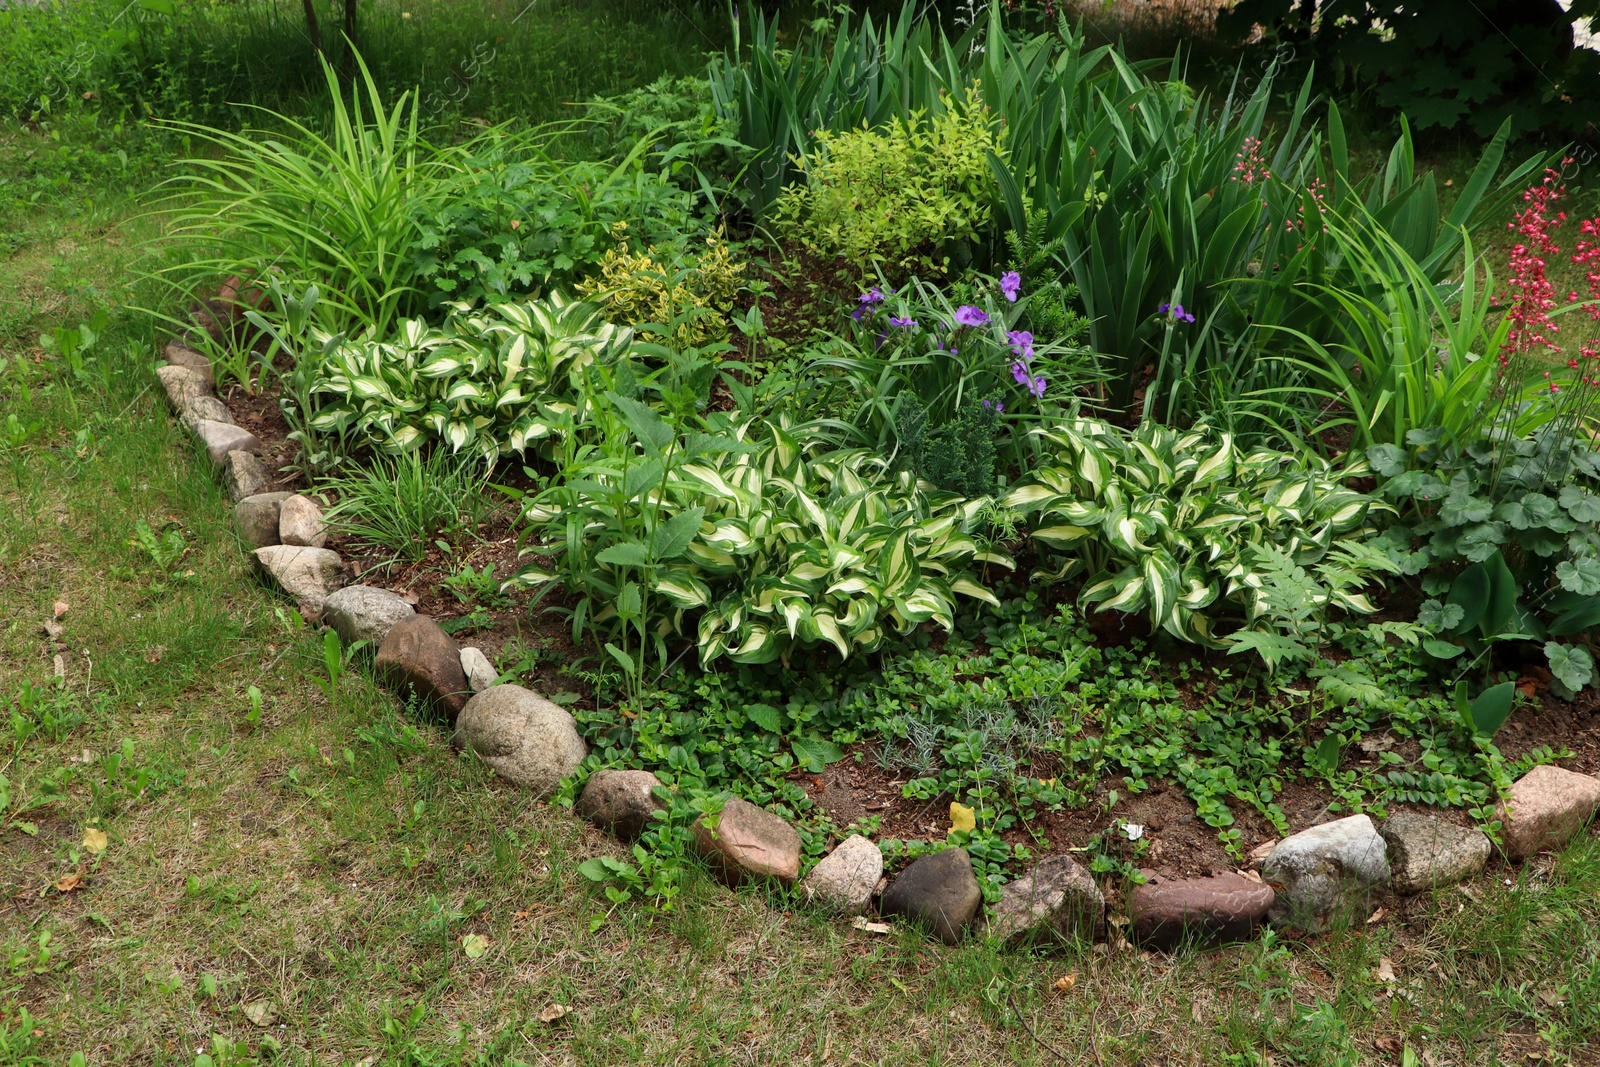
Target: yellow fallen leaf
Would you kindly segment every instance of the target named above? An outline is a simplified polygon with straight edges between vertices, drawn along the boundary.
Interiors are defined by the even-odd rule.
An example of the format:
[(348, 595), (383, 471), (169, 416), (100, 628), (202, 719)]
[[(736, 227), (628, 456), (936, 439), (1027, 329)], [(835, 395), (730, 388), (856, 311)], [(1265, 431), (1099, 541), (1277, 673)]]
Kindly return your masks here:
[(549, 1005), (539, 1013), (538, 1017), (540, 1022), (548, 1024), (564, 1018), (571, 1011), (567, 1006), (553, 1003)]
[(75, 891), (83, 887), (85, 883), (84, 876), (75, 873), (63, 877), (55, 883), (55, 888), (62, 893)]
[(91, 827), (86, 830), (82, 845), (93, 853), (102, 853), (107, 847), (107, 836), (104, 831), (98, 828)]
[(1075, 984), (1077, 977), (1076, 971), (1060, 977), (1054, 984), (1054, 988), (1059, 991), (1066, 992), (1071, 990)]
[(960, 831), (965, 831), (969, 832), (975, 829), (975, 812), (973, 808), (963, 805), (958, 802), (952, 801), (950, 805), (951, 832)]
[(476, 959), (484, 955), (489, 947), (490, 941), (486, 936), (477, 934), (471, 934), (462, 936), (461, 941), (464, 952), (468, 958)]

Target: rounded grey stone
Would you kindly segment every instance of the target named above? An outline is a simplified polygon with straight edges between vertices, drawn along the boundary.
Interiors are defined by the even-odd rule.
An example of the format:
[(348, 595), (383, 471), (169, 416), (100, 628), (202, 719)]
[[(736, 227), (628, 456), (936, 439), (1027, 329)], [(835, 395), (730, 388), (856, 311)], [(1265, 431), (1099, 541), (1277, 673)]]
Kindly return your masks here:
[(1392, 886), (1397, 893), (1407, 895), (1458, 882), (1474, 875), (1484, 868), (1492, 848), (1489, 838), (1474, 828), (1457, 826), (1439, 818), (1401, 811), (1379, 825), (1378, 831), (1387, 844)]
[(298, 546), (274, 545), (256, 549), (254, 554), (260, 566), (288, 593), (296, 598), (303, 617), (313, 622), (321, 618), (326, 599), (333, 592), (344, 585), (347, 579), (343, 563), (337, 554), (328, 550)]
[(574, 807), (575, 813), (627, 843), (636, 840), (651, 823), (653, 813), (665, 807), (653, 792), (661, 783), (653, 773), (641, 770), (600, 770), (590, 776)]
[(799, 889), (803, 899), (820, 908), (848, 916), (860, 915), (864, 911), (883, 873), (883, 856), (878, 846), (861, 835), (851, 835), (844, 840), (801, 881)]
[(180, 341), (175, 340), (168, 343), (163, 352), (167, 365), (186, 367), (202, 375), (208, 381), (214, 383), (214, 369), (210, 359), (203, 354)]
[(471, 698), (456, 720), (456, 743), (473, 751), (497, 774), (542, 796), (554, 792), (562, 779), (573, 774), (588, 752), (571, 715), (559, 706), (531, 691), (516, 685), (497, 685)]
[(172, 365), (157, 367), (155, 373), (163, 388), (174, 411), (181, 412), (188, 400), (213, 394), (212, 384), (204, 376), (190, 368)]
[(473, 693), (481, 692), (495, 685), (498, 680), (498, 673), (485, 653), (477, 647), (463, 647), (460, 653), (461, 667), (468, 680), (469, 685)]
[(213, 396), (191, 397), (185, 402), (179, 416), (180, 423), (193, 433), (197, 424), (202, 421), (231, 424), (235, 421), (225, 404), (219, 399)]
[(293, 494), (286, 492), (275, 492), (254, 495), (236, 503), (234, 511), (236, 529), (242, 541), (254, 548), (272, 545), (279, 543), (279, 512), (282, 501)]
[(296, 493), (283, 500), (280, 511), (279, 539), (283, 544), (320, 548), (326, 543), (327, 531), (321, 507), (312, 499)]
[(253, 433), (235, 424), (200, 419), (192, 426), (192, 431), (205, 448), (211, 461), (219, 466), (223, 464), (229, 454), (237, 451), (260, 452), (266, 447)]
[(1262, 865), (1261, 877), (1276, 890), (1276, 901), (1269, 915), (1272, 920), (1316, 933), (1364, 913), (1371, 890), (1387, 884), (1390, 876), (1386, 842), (1365, 814), (1335, 820), (1297, 833), (1280, 842)]
[(272, 474), (265, 464), (250, 451), (236, 450), (228, 453), (222, 464), (224, 481), (231, 499), (237, 501), (266, 492), (273, 482)]
[(884, 893), (880, 903), (880, 914), (887, 916), (898, 916), (927, 926), (942, 940), (949, 944), (956, 944), (982, 904), (982, 895), (967, 853), (961, 848), (949, 848), (917, 859), (900, 874)]
[(415, 611), (404, 599), (390, 591), (364, 585), (351, 585), (339, 589), (327, 597), (323, 609), (323, 621), (337, 632), (346, 647), (365, 641), (375, 655), (395, 624), (415, 615)]

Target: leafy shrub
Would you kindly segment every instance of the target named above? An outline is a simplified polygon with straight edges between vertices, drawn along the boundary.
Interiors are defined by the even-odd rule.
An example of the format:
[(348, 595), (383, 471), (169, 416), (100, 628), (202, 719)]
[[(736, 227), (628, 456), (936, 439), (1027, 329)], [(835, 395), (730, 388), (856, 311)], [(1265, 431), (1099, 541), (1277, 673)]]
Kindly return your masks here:
[(1555, 640), (1584, 634), (1600, 624), (1600, 455), (1578, 444), (1565, 421), (1551, 421), (1529, 435), (1485, 434), (1463, 445), (1439, 430), (1411, 432), (1405, 447), (1382, 443), (1367, 450), (1372, 467), (1383, 479), (1379, 492), (1400, 504), (1406, 521), (1389, 529), (1383, 542), (1403, 574), (1422, 574), (1423, 591), (1435, 597), (1422, 604), (1418, 621), (1435, 636), (1423, 647), (1447, 662), (1470, 652), (1469, 664), (1481, 659), (1488, 644), (1504, 640), (1544, 642), (1558, 692), (1568, 697), (1594, 679), (1592, 659), (1587, 649)]
[(1078, 602), (1127, 612), (1148, 611), (1151, 624), (1187, 641), (1220, 646), (1211, 633), (1216, 615), (1229, 603), (1249, 627), (1260, 612), (1262, 552), (1273, 549), (1283, 559), (1326, 575), (1320, 607), (1370, 613), (1372, 606), (1355, 588), (1385, 567), (1382, 555), (1361, 547), (1368, 511), (1383, 504), (1342, 486), (1360, 467), (1334, 471), (1327, 464), (1265, 449), (1244, 453), (1229, 435), (1202, 425), (1184, 432), (1147, 422), (1131, 433), (1100, 420), (1079, 418), (1036, 432), (1054, 454), (1003, 501), (1030, 517), (1032, 541), (1063, 554), (1056, 567), (1040, 571), (1035, 578), (1054, 581), (1082, 572), (1088, 576)]
[(680, 187), (666, 173), (645, 169), (644, 155), (652, 140), (643, 135), (620, 162), (555, 160), (538, 141), (492, 131), (476, 139), (460, 159), (459, 189), (449, 202), (418, 216), (416, 235), (407, 249), (418, 284), (430, 292), (429, 303), (572, 287), (604, 265), (622, 234), (633, 231), (649, 242), (680, 248), (693, 233), (709, 228), (696, 214), (697, 195)]
[(315, 370), (310, 390), (315, 412), (308, 423), (319, 432), (346, 435), (387, 453), (415, 450), (430, 440), (441, 442), (454, 454), (468, 448), (492, 464), (502, 451), (523, 452), (529, 444), (554, 433), (571, 407), (572, 375), (593, 360), (614, 361), (633, 344), (631, 331), (603, 322), (594, 304), (567, 301), (558, 293), (541, 302), (492, 304), (478, 309), (456, 303), (438, 328), (415, 319), (402, 322), (395, 341), (362, 338), (354, 341), (313, 329), (308, 336)]
[(697, 639), (703, 665), (725, 656), (738, 663), (768, 663), (787, 657), (791, 648), (827, 642), (843, 656), (879, 648), (890, 632), (906, 633), (925, 621), (952, 629), (956, 593), (992, 602), (993, 595), (961, 571), (975, 560), (1010, 565), (1002, 554), (982, 551), (966, 530), (983, 503), (926, 491), (908, 474), (889, 475), (882, 460), (860, 450), (818, 452), (821, 441), (770, 422), (759, 439), (742, 428), (732, 440), (696, 435), (680, 438), (660, 416), (634, 401), (611, 395), (634, 439), (580, 465), (525, 510), (540, 540), (530, 551), (556, 558), (556, 569), (526, 567), (519, 579), (532, 587), (557, 582), (588, 599), (588, 617), (596, 623), (642, 611), (646, 593), (668, 604), (639, 633), (659, 638), (688, 629), (687, 613), (699, 613)]
[(866, 128), (843, 132), (819, 131), (815, 151), (804, 160), (804, 182), (793, 185), (776, 205), (780, 231), (819, 255), (844, 258), (863, 270), (875, 265), (941, 270), (948, 259), (937, 259), (930, 253), (956, 240), (974, 240), (989, 227), (993, 180), (987, 157), (1001, 150), (1000, 136), (976, 89), (969, 88), (964, 102), (928, 116), (918, 110), (894, 119), (882, 132)]
[(678, 323), (669, 336), (682, 347), (698, 347), (728, 338), (729, 330), (728, 314), (732, 312), (748, 264), (734, 259), (733, 250), (720, 233), (707, 237), (705, 251), (696, 256), (672, 257), (651, 244), (644, 252), (632, 253), (627, 242), (601, 256), (597, 275), (578, 284), (578, 293), (596, 298), (611, 318), (629, 325)]

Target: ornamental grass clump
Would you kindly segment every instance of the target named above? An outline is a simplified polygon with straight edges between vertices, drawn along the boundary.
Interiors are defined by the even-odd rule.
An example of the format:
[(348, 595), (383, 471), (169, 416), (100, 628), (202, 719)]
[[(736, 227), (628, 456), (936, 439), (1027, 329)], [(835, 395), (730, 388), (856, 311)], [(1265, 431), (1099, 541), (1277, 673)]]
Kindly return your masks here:
[(778, 231), (819, 256), (843, 258), (863, 272), (875, 266), (900, 271), (915, 269), (942, 272), (948, 268), (950, 256), (942, 253), (952, 242), (978, 240), (990, 229), (993, 179), (988, 156), (1003, 154), (1002, 133), (975, 86), (958, 102), (949, 100), (945, 109), (931, 115), (919, 110), (880, 129), (861, 128), (842, 132), (818, 131), (815, 150), (796, 165), (804, 168), (804, 178), (785, 191), (777, 206)]

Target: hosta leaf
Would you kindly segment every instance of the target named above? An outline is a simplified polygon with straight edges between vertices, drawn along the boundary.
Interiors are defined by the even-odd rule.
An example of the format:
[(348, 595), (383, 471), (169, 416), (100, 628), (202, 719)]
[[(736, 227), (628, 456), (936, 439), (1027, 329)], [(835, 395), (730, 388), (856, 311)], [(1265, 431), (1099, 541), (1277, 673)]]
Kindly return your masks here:
[(981, 600), (996, 607), (1000, 607), (1000, 602), (997, 596), (985, 587), (966, 577), (958, 577), (950, 582), (949, 587), (952, 592)]
[(752, 626), (737, 648), (732, 649), (727, 655), (736, 662), (750, 664), (763, 664), (775, 661), (782, 652), (782, 645), (776, 635), (764, 627)]
[(669, 568), (658, 573), (653, 582), (653, 588), (667, 597), (679, 607), (688, 608), (702, 607), (709, 603), (711, 594), (708, 586), (691, 572), (682, 568)]
[(916, 561), (911, 549), (908, 530), (902, 529), (893, 534), (884, 544), (878, 555), (878, 573), (884, 597), (894, 597), (899, 595), (917, 580), (918, 572)]
[(1071, 548), (1094, 535), (1095, 531), (1090, 528), (1071, 525), (1054, 525), (1030, 531), (1031, 538), (1052, 548), (1061, 549)]

